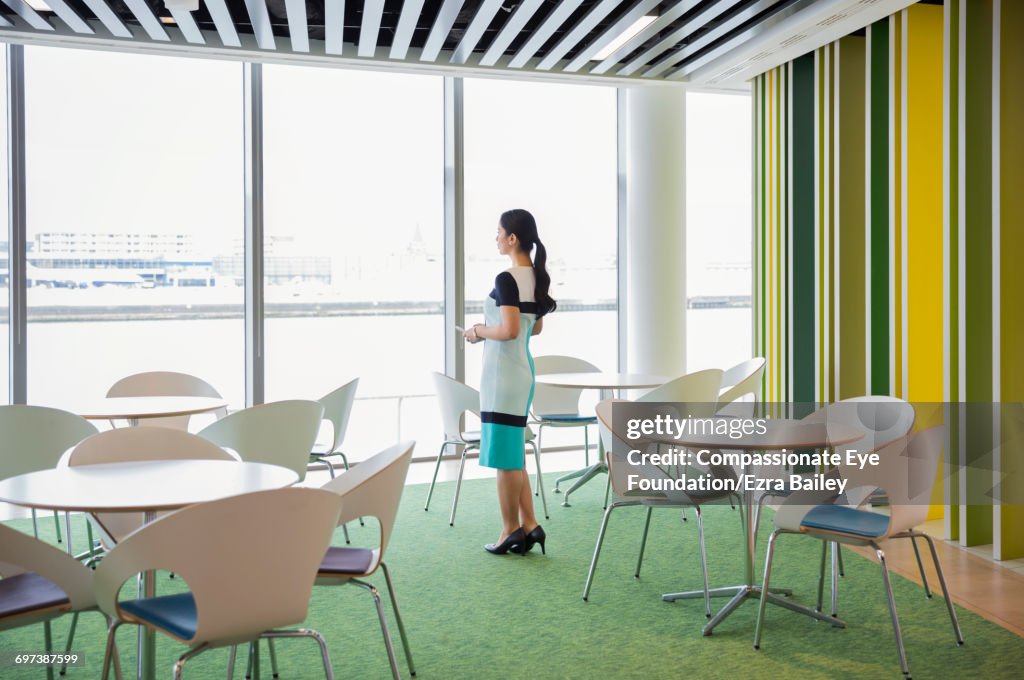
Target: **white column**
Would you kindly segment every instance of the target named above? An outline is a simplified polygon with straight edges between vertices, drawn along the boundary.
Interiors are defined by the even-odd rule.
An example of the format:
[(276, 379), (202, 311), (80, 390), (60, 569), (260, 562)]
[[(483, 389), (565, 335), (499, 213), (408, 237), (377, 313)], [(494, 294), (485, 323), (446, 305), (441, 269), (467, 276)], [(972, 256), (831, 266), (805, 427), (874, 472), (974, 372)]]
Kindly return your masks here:
[(627, 220), (626, 229), (627, 303), (626, 310), (628, 339), (627, 362), (629, 371), (657, 373), (673, 377), (683, 374), (686, 368), (685, 151), (685, 91), (679, 86), (647, 86), (626, 89), (626, 112)]

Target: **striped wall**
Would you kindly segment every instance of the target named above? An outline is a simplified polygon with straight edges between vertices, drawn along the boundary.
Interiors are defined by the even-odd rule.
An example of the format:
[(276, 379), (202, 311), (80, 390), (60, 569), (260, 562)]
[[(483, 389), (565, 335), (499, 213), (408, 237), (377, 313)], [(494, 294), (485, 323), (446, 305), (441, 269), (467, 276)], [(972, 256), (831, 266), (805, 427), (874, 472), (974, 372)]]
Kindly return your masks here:
[[(1024, 402), (1024, 269), (1017, 261), (1024, 252), (1024, 125), (1024, 80), (1024, 3), (1011, 0), (946, 0), (944, 4), (918, 4), (754, 78), (755, 176), (755, 348), (769, 360), (764, 400), (776, 402), (830, 401), (867, 394), (887, 394), (919, 402)], [(966, 545), (993, 544), (997, 559), (1024, 557), (1024, 506), (963, 506), (958, 500), (993, 488), (994, 475), (980, 466), (964, 469), (935, 490), (936, 516), (944, 516), (948, 536)], [(974, 448), (1007, 439), (1009, 423), (971, 422), (954, 406), (948, 454), (954, 464)], [(1019, 451), (996, 450), (997, 463), (1005, 470), (1021, 464)], [(920, 412), (922, 426), (939, 415)]]

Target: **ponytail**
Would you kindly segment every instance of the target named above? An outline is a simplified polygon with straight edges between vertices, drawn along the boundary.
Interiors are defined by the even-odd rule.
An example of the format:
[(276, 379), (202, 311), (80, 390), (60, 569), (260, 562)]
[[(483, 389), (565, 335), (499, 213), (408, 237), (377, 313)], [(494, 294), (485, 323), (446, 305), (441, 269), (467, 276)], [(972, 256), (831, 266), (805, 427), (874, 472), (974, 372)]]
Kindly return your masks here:
[(543, 314), (549, 313), (553, 311), (557, 308), (557, 302), (549, 295), (551, 279), (549, 274), (546, 269), (546, 264), (547, 256), (545, 247), (538, 238), (535, 243), (536, 247), (536, 253), (533, 263), (533, 268), (535, 276), (535, 298), (538, 305)]
[(513, 209), (502, 214), (499, 223), (508, 235), (515, 234), (520, 243), (521, 250), (528, 254), (536, 247), (536, 253), (533, 260), (533, 268), (535, 279), (535, 292), (534, 297), (539, 309), (539, 315), (550, 313), (556, 309), (557, 303), (550, 295), (551, 278), (546, 268), (547, 252), (539, 238), (535, 218), (527, 211), (523, 209)]

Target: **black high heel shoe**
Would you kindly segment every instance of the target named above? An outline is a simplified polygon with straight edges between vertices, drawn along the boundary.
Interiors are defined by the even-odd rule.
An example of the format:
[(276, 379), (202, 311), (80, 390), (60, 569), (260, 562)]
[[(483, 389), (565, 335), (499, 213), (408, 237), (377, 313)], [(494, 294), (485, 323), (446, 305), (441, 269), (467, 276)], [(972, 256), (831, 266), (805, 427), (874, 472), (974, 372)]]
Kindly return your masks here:
[(485, 544), (484, 549), (493, 554), (503, 555), (509, 552), (525, 555), (524, 547), (527, 539), (526, 535), (521, 526), (513, 532), (503, 541), (499, 544)]
[(525, 537), (525, 552), (528, 552), (532, 548), (534, 544), (539, 544), (542, 550), (542, 554), (546, 554), (545, 547), (546, 535), (542, 527), (538, 525), (530, 532)]

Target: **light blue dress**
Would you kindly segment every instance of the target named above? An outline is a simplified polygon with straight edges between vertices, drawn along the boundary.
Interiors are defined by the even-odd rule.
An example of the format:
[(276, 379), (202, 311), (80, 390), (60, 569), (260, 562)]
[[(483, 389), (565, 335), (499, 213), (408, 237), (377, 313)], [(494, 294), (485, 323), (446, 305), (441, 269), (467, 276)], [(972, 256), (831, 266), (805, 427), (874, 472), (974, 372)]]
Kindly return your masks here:
[(534, 295), (535, 280), (532, 266), (515, 266), (496, 276), (494, 288), (484, 302), (485, 321), (488, 326), (501, 325), (500, 306), (518, 306), (520, 313), (520, 331), (515, 339), (503, 341), (485, 340), (481, 384), (481, 435), (480, 464), (487, 467), (510, 470), (525, 468), (524, 441), (528, 413), (534, 392), (534, 367), (529, 344), (539, 311)]

